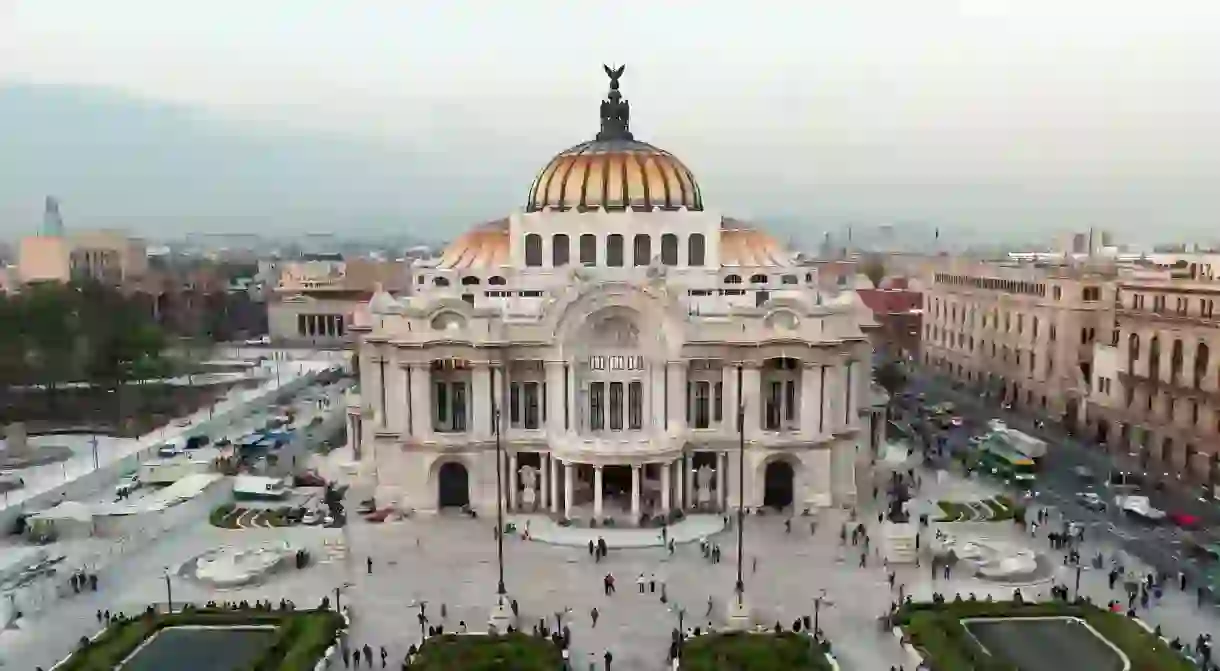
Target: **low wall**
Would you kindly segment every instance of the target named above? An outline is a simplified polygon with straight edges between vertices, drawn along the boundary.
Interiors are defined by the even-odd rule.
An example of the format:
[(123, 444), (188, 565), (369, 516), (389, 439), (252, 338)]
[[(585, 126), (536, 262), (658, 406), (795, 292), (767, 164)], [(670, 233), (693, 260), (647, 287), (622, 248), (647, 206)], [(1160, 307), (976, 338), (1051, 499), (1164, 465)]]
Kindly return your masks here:
[[(123, 474), (137, 470), (139, 464), (155, 457), (158, 441), (116, 460), (102, 463), (99, 468), (83, 474), (58, 486), (0, 510), (0, 531), (7, 532), (22, 513), (48, 509), (65, 500), (76, 500), (90, 496), (113, 484)], [(180, 435), (208, 434), (217, 429), (227, 426), (231, 420), (248, 412), (250, 408), (268, 404), (281, 395), (289, 396), (297, 393), (312, 382), (317, 373), (310, 373), (293, 379), (276, 388), (270, 385), (256, 396), (249, 397), (215, 413), (211, 419), (199, 423), (183, 431)]]

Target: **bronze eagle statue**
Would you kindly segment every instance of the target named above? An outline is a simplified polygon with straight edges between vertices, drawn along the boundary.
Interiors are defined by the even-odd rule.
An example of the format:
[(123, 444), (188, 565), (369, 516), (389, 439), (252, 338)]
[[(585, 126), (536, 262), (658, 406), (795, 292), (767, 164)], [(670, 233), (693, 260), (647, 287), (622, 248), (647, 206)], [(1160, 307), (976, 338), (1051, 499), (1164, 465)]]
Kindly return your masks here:
[(625, 70), (626, 65), (621, 65), (616, 68), (603, 64), (603, 69), (611, 81), (611, 88), (617, 88), (618, 82)]

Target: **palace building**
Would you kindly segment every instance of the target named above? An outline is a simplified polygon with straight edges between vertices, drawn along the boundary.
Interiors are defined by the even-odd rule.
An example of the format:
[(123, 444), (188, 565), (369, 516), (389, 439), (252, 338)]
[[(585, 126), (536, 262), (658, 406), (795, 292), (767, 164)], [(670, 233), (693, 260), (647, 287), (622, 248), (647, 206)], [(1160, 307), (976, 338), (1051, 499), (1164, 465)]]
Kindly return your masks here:
[(854, 503), (856, 470), (875, 454), (884, 432), (884, 394), (871, 381), (871, 348), (863, 330), (872, 318), (853, 291), (820, 285), (817, 276), (767, 234), (707, 208), (695, 175), (676, 156), (632, 137), (628, 103), (618, 91), (622, 69), (605, 69), (611, 79), (596, 138), (556, 154), (536, 175), (522, 210), (475, 228), (452, 243), (439, 258), (413, 264), (409, 294), (396, 298), (381, 290), (355, 315), (350, 330), (357, 340), (361, 391), (348, 399), (349, 430), (360, 466), (382, 502), (422, 511), (465, 506), (485, 511), (495, 508), (498, 474), (510, 512), (546, 512), (577, 522), (635, 523), (678, 511), (718, 511), (737, 507), (739, 450), (744, 449), (744, 504), (800, 510)]

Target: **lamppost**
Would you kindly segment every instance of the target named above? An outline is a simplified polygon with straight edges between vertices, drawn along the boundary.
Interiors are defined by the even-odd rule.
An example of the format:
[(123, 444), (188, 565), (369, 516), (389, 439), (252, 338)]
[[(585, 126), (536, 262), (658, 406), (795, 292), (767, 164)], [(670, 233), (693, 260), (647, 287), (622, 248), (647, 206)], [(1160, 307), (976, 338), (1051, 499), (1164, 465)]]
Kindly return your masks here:
[[(737, 415), (739, 434), (739, 497), (737, 515), (737, 538), (738, 542), (737, 555), (737, 574), (735, 586), (738, 608), (742, 610), (744, 599), (744, 583), (743, 572), (744, 550), (744, 454), (745, 444), (744, 431), (745, 409), (744, 398), (738, 402)], [(740, 369), (738, 370), (739, 380), (742, 373)]]
[(166, 587), (167, 597), (167, 612), (173, 613), (172, 588), (171, 577), (167, 566), (164, 575), (164, 579)]
[(1080, 584), (1083, 567), (1079, 561), (1075, 564), (1075, 584), (1074, 588), (1075, 594), (1075, 600), (1079, 600)]
[(496, 531), (498, 572), (497, 595), (497, 602), (492, 612), (491, 623), (500, 632), (502, 625), (506, 625), (510, 620), (505, 608), (505, 599), (506, 591), (504, 575), (503, 537), (504, 533), (503, 490), (503, 471), (505, 467), (502, 450), (501, 427), (501, 412), (499, 406), (494, 404), (492, 414), (496, 453), (496, 498), (497, 514)]
[(814, 606), (815, 608), (813, 633), (815, 637), (820, 636), (821, 632), (820, 627), (820, 610), (824, 602), (828, 606), (832, 606), (833, 602), (829, 599), (825, 589), (822, 589), (814, 599)]

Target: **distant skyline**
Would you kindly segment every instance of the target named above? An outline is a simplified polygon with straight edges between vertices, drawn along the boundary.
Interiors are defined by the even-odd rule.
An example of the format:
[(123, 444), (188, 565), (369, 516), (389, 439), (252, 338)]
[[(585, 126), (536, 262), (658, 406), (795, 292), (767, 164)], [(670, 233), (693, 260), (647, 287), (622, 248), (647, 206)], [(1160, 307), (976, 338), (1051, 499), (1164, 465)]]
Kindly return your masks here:
[(695, 172), (709, 206), (815, 245), (828, 228), (937, 228), (967, 244), (1000, 239), (1024, 240), (1094, 226), (1136, 243), (1216, 240), (1220, 221), (1220, 15), (1213, 2), (1117, 3), (1094, 0), (860, 0), (850, 3), (691, 3), (409, 2), (316, 3), (284, 0), (187, 4), (131, 0), (0, 0), (0, 239), (37, 232), (46, 195), (60, 198), (66, 228), (122, 227), (151, 237), (213, 232), (407, 234), (441, 240), (521, 206), (533, 176), (554, 153), (593, 136), (606, 83), (601, 63), (627, 63), (623, 84), (637, 137), (675, 153)]

